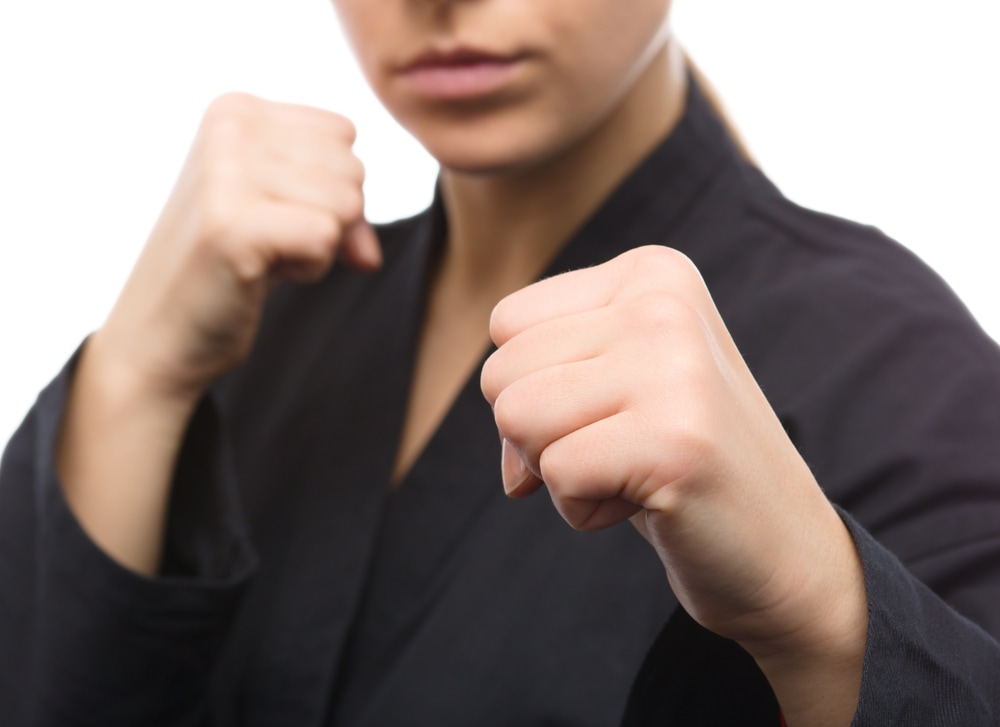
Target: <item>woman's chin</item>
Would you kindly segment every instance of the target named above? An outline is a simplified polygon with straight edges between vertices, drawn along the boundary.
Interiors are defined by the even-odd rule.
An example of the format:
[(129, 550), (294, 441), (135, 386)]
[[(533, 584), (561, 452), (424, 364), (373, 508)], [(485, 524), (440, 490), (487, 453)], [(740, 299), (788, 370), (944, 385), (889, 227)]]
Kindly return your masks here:
[(590, 115), (585, 108), (576, 107), (570, 112), (566, 104), (551, 100), (529, 98), (476, 109), (431, 110), (409, 103), (385, 103), (394, 99), (386, 93), (382, 100), (393, 115), (445, 169), (469, 175), (491, 175), (525, 170), (535, 167), (560, 154), (582, 135)]
[(445, 169), (455, 173), (480, 176), (491, 176), (527, 170), (542, 164), (560, 151), (556, 145), (540, 139), (529, 139), (524, 136), (509, 135), (499, 138), (492, 138), (487, 135), (443, 134), (430, 139), (425, 137), (420, 140), (424, 147)]
[(443, 170), (460, 175), (489, 177), (490, 176), (498, 176), (531, 166), (518, 159), (512, 159), (510, 156), (454, 153), (437, 153), (431, 151), (432, 156), (436, 158)]

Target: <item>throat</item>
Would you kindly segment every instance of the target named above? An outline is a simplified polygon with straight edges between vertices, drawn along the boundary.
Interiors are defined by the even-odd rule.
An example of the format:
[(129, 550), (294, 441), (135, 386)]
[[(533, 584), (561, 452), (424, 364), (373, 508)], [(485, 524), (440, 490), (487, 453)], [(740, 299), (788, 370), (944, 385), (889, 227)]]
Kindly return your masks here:
[(405, 418), (390, 485), (393, 490), (402, 483), (443, 422), (470, 377), (478, 376), (478, 368), (490, 347), (489, 322), (493, 309), (502, 298), (532, 283), (545, 269), (562, 245), (508, 246), (506, 256), (494, 266), (484, 265), (464, 254), (472, 248), (448, 241), (430, 277), (414, 364)]

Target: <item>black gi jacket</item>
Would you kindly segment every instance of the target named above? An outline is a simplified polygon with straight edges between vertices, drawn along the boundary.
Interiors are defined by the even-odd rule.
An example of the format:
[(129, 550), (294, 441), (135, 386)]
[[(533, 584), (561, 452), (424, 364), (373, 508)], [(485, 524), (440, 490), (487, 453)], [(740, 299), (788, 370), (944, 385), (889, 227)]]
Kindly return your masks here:
[[(427, 269), (443, 239), (446, 221), (438, 203), (428, 213), (379, 229), (387, 257), (384, 269), (371, 277), (339, 267), (317, 286), (283, 286), (268, 303), (256, 347), (246, 365), (219, 384), (194, 415), (176, 471), (163, 577), (144, 579), (114, 564), (86, 537), (66, 506), (53, 467), (53, 447), (73, 363), (46, 389), (5, 452), (0, 477), (0, 713), (3, 725), (293, 725), (297, 727), (404, 725), (616, 725), (778, 725), (777, 705), (760, 673), (740, 648), (703, 630), (677, 608), (656, 555), (627, 524), (598, 533), (576, 533), (562, 522), (544, 493), (521, 502), (503, 496), (496, 429), (473, 376), (398, 492), (386, 490), (403, 420)], [(857, 725), (1000, 725), (1000, 422), (1000, 354), (944, 284), (915, 258), (875, 230), (799, 209), (740, 157), (695, 87), (682, 122), (567, 244), (549, 273), (596, 264), (639, 244), (658, 243), (682, 249), (698, 264), (739, 347), (793, 440), (833, 501), (842, 507), (862, 554), (870, 603), (870, 625)]]

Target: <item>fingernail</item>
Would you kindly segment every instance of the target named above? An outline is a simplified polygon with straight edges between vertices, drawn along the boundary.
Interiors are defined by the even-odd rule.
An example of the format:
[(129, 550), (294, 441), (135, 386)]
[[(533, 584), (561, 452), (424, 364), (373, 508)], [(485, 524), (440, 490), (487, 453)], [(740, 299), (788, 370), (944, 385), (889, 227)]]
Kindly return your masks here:
[(530, 475), (530, 473), (517, 450), (505, 437), (502, 442), (502, 476), (505, 492), (507, 496), (516, 491)]

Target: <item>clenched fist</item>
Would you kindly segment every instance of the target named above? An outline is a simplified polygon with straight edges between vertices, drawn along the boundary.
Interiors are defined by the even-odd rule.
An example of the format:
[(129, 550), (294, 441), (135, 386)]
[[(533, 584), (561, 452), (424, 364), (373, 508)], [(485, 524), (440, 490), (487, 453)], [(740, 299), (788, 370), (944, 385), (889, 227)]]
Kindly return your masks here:
[(381, 265), (381, 252), (375, 234), (363, 219), (363, 166), (351, 151), (355, 130), (347, 119), (318, 109), (273, 103), (244, 95), (227, 95), (212, 103), (170, 198), (106, 323), (86, 342), (74, 374), (58, 444), (57, 464), (66, 499), (85, 530), (113, 559), (147, 576), (157, 573), (172, 473), (185, 429), (199, 400), (215, 379), (244, 360), (254, 340), (264, 299), (281, 278), (307, 282), (323, 276), (337, 255), (356, 267), (371, 270)]
[[(603, 265), (544, 280), (502, 300), (494, 310), (490, 331), (498, 348), (482, 369), (482, 388), (493, 409), (503, 442), (503, 476), (508, 495), (525, 497), (544, 485), (563, 518), (577, 529), (599, 529), (630, 519), (657, 551), (676, 596), (693, 618), (710, 630), (739, 642), (759, 661), (788, 713), (795, 713), (795, 699), (809, 701), (811, 693), (793, 685), (821, 674), (829, 699), (843, 682), (856, 701), (867, 621), (866, 602), (859, 559), (847, 529), (812, 477), (737, 351), (696, 268), (681, 253), (662, 247), (634, 249)], [(830, 681), (838, 672), (847, 675), (840, 683)]]
[(104, 351), (158, 384), (199, 393), (221, 374), (241, 361), (251, 345), (263, 299), (275, 281), (284, 277), (305, 282), (322, 277), (338, 253), (354, 266), (370, 269), (380, 265), (380, 251), (372, 229), (363, 221), (363, 166), (350, 150), (355, 137), (354, 126), (341, 116), (317, 109), (271, 102), (234, 93), (218, 99), (209, 107), (175, 188), (110, 318), (95, 338)]

